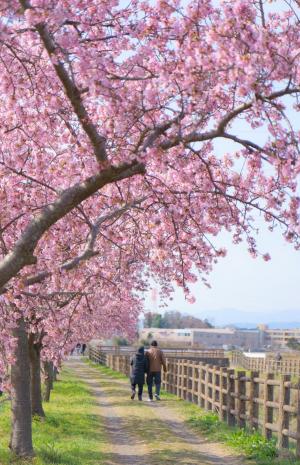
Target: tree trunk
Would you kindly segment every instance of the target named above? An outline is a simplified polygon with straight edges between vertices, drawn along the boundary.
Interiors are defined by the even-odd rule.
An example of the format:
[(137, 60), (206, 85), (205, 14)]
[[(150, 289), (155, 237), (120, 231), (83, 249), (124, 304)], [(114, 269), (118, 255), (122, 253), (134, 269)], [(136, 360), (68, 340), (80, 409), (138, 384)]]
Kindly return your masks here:
[(42, 404), (41, 376), (41, 362), (40, 358), (41, 346), (39, 343), (34, 343), (34, 335), (30, 335), (29, 340), (30, 369), (31, 387), (31, 393), (32, 415), (34, 416), (45, 417), (45, 415)]
[(15, 361), (11, 368), (11, 381), (12, 389), (11, 393), (12, 399), (12, 429), (10, 443), (10, 448), (16, 455), (24, 457), (29, 457), (34, 455), (32, 443), (32, 428), (31, 409), (30, 386), (30, 367), (29, 360), (28, 341), (26, 332), (24, 318), (19, 318), (17, 326), (13, 333), (16, 340), (17, 345), (15, 353)]
[(50, 399), (50, 395), (51, 391), (53, 388), (53, 374), (54, 376), (53, 363), (51, 362), (48, 361), (44, 362), (44, 382), (45, 386), (44, 397), (44, 401), (49, 403)]
[(55, 366), (54, 365), (53, 372), (53, 381), (57, 381), (58, 380), (57, 375), (58, 377), (58, 368)]

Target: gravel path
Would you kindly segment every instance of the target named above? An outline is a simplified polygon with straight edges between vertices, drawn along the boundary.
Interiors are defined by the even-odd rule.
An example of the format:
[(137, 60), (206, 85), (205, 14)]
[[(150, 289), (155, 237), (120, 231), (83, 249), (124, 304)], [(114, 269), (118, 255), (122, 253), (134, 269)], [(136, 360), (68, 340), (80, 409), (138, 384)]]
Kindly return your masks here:
[(96, 369), (86, 364), (77, 358), (70, 358), (66, 365), (73, 371), (76, 376), (87, 384), (95, 399), (95, 407), (94, 414), (99, 416), (99, 420), (104, 423), (107, 434), (107, 443), (105, 448), (110, 458), (106, 462), (98, 465), (243, 465), (245, 462), (219, 443), (212, 443), (199, 436), (189, 429), (172, 405), (177, 401), (167, 400), (151, 403), (145, 402), (131, 401), (129, 384), (122, 380), (113, 378), (106, 374), (102, 374)]

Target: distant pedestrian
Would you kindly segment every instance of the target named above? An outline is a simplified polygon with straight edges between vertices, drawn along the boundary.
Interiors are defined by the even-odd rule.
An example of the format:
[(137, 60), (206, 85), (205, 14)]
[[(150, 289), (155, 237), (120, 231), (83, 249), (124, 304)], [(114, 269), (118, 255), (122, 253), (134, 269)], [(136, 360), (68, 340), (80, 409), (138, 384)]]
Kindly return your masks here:
[(84, 357), (85, 354), (85, 352), (87, 345), (84, 343), (83, 343), (81, 349), (81, 353)]
[(132, 391), (131, 397), (132, 401), (135, 397), (136, 391), (136, 385), (138, 385), (138, 400), (142, 402), (143, 387), (145, 383), (145, 375), (148, 371), (148, 361), (144, 353), (144, 348), (142, 345), (137, 351), (137, 353), (132, 357), (131, 362), (131, 374), (130, 378)]
[(148, 401), (153, 401), (153, 381), (156, 389), (155, 394), (156, 400), (160, 400), (161, 376), (161, 367), (163, 367), (165, 373), (167, 370), (165, 359), (163, 352), (158, 347), (157, 341), (153, 340), (151, 344), (151, 348), (146, 352), (146, 356), (148, 360), (149, 368), (147, 379), (148, 391), (149, 397)]
[(82, 344), (78, 343), (76, 345), (76, 354), (79, 355), (81, 351), (81, 345)]

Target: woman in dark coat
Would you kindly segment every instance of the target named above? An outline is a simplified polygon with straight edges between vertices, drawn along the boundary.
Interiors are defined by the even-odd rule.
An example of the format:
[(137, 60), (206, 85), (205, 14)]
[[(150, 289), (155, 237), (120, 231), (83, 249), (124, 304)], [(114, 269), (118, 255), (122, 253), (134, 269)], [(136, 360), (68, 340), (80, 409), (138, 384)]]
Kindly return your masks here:
[(148, 361), (144, 354), (144, 348), (145, 347), (141, 346), (131, 360), (131, 374), (130, 378), (132, 390), (131, 399), (133, 400), (135, 396), (136, 391), (136, 385), (138, 385), (138, 398), (140, 401), (142, 400), (143, 386), (145, 383), (145, 375), (148, 371)]

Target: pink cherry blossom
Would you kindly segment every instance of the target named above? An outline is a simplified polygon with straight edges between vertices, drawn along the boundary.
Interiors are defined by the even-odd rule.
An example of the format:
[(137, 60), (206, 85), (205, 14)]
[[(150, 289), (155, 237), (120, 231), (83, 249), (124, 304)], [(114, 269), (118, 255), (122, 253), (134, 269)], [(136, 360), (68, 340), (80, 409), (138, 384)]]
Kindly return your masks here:
[[(270, 230), (279, 224), (286, 239), (299, 249), (299, 211), (298, 182), (300, 169), (297, 118), (289, 115), (299, 113), (300, 43), (299, 6), (296, 1), (284, 11), (269, 14), (253, 0), (181, 2), (177, 0), (148, 2), (136, 0), (129, 2), (86, 0), (31, 0), (2, 0), (0, 83), (1, 144), (0, 155), (0, 282), (1, 292), (0, 309), (1, 347), (5, 347), (0, 365), (2, 372), (13, 357), (14, 341), (10, 333), (21, 314), (25, 318), (28, 331), (41, 338), (44, 358), (62, 360), (76, 341), (117, 332), (134, 333), (136, 321), (143, 308), (143, 295), (155, 281), (162, 300), (171, 297), (175, 284), (181, 286), (190, 302), (194, 301), (188, 286), (199, 276), (207, 286), (206, 276), (226, 251), (215, 239), (222, 230), (229, 231), (235, 244), (243, 241), (253, 257), (263, 254), (256, 247), (257, 214), (268, 223)], [(233, 143), (231, 152), (227, 144), (221, 156), (215, 142)]]

